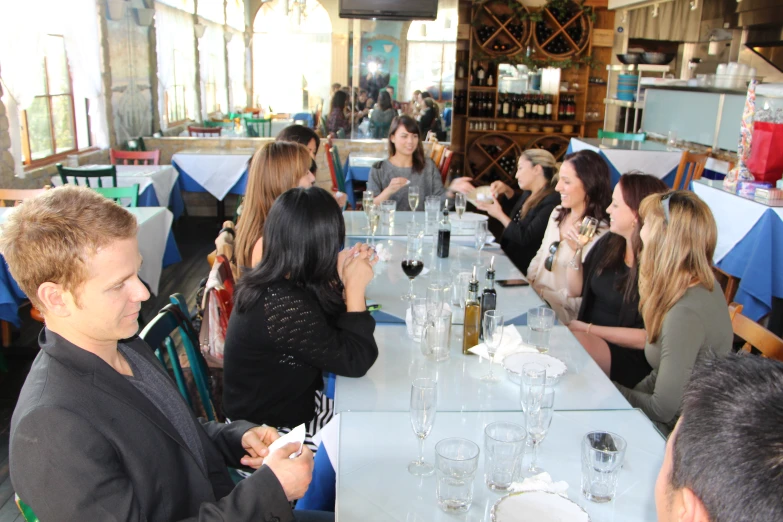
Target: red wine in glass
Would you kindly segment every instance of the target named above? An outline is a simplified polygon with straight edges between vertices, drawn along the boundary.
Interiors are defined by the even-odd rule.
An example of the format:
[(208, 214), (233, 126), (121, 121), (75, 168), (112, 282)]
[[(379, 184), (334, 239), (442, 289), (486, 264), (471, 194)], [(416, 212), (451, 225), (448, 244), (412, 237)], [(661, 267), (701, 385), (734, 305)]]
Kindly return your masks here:
[(402, 269), (406, 276), (409, 278), (410, 284), (409, 294), (402, 296), (402, 299), (413, 299), (414, 296), (413, 291), (413, 280), (423, 271), (424, 267), (423, 261), (416, 259), (406, 259), (401, 262)]

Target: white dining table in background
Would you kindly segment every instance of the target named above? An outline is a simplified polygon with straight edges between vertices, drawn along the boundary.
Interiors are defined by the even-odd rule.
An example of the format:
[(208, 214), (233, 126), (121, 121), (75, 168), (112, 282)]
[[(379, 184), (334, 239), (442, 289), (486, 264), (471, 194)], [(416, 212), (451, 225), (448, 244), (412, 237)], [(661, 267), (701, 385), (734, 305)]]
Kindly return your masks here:
[[(501, 378), (498, 383), (488, 384), (479, 378), (490, 370), (488, 361), (472, 354), (462, 354), (462, 326), (452, 324), (450, 358), (446, 361), (436, 362), (426, 359), (422, 354), (418, 343), (408, 337), (405, 325), (378, 324), (374, 333), (379, 352), (378, 358), (366, 375), (359, 379), (337, 376), (335, 393), (335, 412), (367, 411), (407, 412), (409, 408), (410, 384), (417, 377), (435, 378), (438, 382), (438, 411), (521, 411), (519, 385), (510, 381), (500, 363), (493, 363), (493, 370)], [(617, 410), (628, 409), (632, 407), (565, 326), (557, 326), (552, 330), (549, 354), (566, 363), (567, 371), (556, 386), (555, 405), (556, 410)], [(517, 327), (521, 332), (528, 327)]]
[(179, 151), (172, 156), (172, 164), (194, 181), (197, 185), (220, 201), (222, 201), (231, 190), (243, 177), (247, 170), (248, 163), (256, 149), (223, 149), (195, 148)]
[[(432, 430), (424, 443), (424, 460), (435, 464), (434, 446), (443, 438), (460, 437), (473, 441), (480, 447), (479, 464), (474, 481), (473, 504), (467, 513), (459, 516), (446, 514), (439, 509), (436, 499), (436, 476), (416, 477), (408, 473), (406, 465), (417, 457), (417, 440), (411, 428), (410, 417), (407, 412), (348, 412), (340, 414), (339, 455), (337, 469), (337, 490), (336, 519), (341, 521), (406, 522), (418, 521), (435, 522), (488, 522), (491, 508), (504, 495), (489, 490), (485, 485), (483, 475), (484, 463), (483, 430), (489, 423), (501, 420), (524, 424), (521, 412), (437, 412)], [(619, 410), (615, 411), (555, 411), (549, 432), (538, 450), (538, 464), (551, 475), (553, 481), (567, 481), (568, 497), (586, 510), (592, 522), (655, 522), (654, 486), (663, 458), (665, 446), (664, 438), (640, 410)], [(586, 500), (581, 494), (581, 439), (588, 432), (597, 430), (613, 432), (623, 437), (628, 445), (622, 469), (619, 473), (617, 495), (611, 503), (599, 504)], [(438, 406), (440, 411), (443, 394), (439, 388)], [(524, 464), (528, 466), (531, 458), (529, 451), (525, 456)]]

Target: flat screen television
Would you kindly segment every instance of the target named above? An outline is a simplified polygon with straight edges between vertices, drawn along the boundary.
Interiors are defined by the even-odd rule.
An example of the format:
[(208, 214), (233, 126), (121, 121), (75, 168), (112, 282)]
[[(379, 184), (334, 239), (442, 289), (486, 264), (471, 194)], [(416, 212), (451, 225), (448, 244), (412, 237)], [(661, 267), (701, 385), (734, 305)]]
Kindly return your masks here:
[(339, 18), (377, 19), (382, 20), (435, 20), (437, 16), (438, 0), (339, 0)]

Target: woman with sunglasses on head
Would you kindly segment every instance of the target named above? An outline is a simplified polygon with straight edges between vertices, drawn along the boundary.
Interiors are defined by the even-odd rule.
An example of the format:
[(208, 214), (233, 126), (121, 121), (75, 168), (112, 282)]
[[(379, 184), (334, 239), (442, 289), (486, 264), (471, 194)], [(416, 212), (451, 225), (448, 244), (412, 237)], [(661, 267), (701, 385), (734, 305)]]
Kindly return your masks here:
[[(528, 149), (520, 155), (515, 177), (522, 192), (518, 194), (504, 182), (496, 181), (491, 184), (492, 201), (477, 202), (477, 208), (488, 213), (490, 217), (496, 219), (504, 229), (498, 238), (502, 249), (518, 269), (524, 273), (528, 270), (531, 261), (539, 249), (552, 211), (560, 202), (560, 194), (554, 190), (558, 179), (559, 166), (551, 153), (542, 149)], [(470, 178), (462, 177), (453, 179), (449, 191), (469, 193), (475, 189)]]
[[(579, 249), (583, 259), (605, 230), (608, 221), (605, 209), (611, 200), (610, 175), (606, 162), (595, 151), (583, 150), (566, 156), (559, 172), (559, 178), (555, 190), (560, 193), (561, 203), (552, 211), (540, 248), (528, 267), (527, 277), (534, 289), (555, 311), (559, 320), (566, 325), (576, 318), (582, 298), (568, 296), (567, 270), (573, 270), (568, 266)], [(593, 236), (586, 244), (573, 239), (572, 231), (578, 232), (584, 217), (594, 218), (599, 223)]]
[(714, 278), (711, 262), (717, 241), (717, 227), (709, 207), (689, 190), (649, 195), (642, 201), (639, 212), (643, 224), (640, 235), (643, 246), (640, 258), (639, 281), (640, 308), (648, 336), (644, 351), (653, 371), (632, 389), (618, 384), (619, 389), (634, 408), (640, 408), (667, 435), (677, 422), (684, 389), (696, 360), (709, 351), (721, 357), (731, 352), (733, 332), (726, 302), (720, 286)]
[[(639, 233), (642, 225), (638, 213), (642, 200), (651, 194), (668, 192), (668, 187), (659, 178), (641, 173), (627, 173), (621, 177), (613, 192), (612, 201), (607, 210), (610, 217), (609, 233), (597, 240), (582, 264), (581, 259), (575, 258), (577, 269), (567, 270), (568, 290), (569, 296), (580, 296), (582, 300), (578, 315), (569, 325), (572, 332), (605, 373), (614, 381), (632, 388), (653, 370), (644, 354), (646, 335), (642, 318), (639, 312), (638, 263), (642, 245)], [(568, 234), (572, 240), (578, 240), (572, 230)]]

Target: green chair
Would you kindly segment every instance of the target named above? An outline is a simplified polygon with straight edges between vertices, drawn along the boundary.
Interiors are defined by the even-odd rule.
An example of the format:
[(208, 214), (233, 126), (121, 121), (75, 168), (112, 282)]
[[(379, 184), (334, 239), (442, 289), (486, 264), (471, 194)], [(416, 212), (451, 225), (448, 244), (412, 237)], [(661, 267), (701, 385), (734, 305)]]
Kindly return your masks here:
[(19, 496), (15, 494), (15, 502), (25, 521), (28, 522), (38, 522), (39, 520), (31, 508), (22, 501)]
[(334, 170), (337, 183), (339, 191), (345, 193), (346, 189), (345, 184), (345, 176), (342, 165), (340, 161), (339, 152), (336, 146), (332, 145), (330, 152), (330, 156), (329, 160), (333, 162)]
[(598, 130), (598, 139), (613, 139), (631, 141), (637, 141), (641, 142), (646, 141), (646, 133), (627, 133)]
[(337, 139), (345, 139), (346, 137), (346, 133), (344, 129), (342, 128), (341, 128), (337, 130), (335, 134)]
[(92, 189), (106, 197), (112, 199), (122, 206), (122, 200), (125, 199), (130, 200), (128, 207), (135, 209), (138, 205), (139, 189), (139, 183), (128, 187), (96, 187)]
[(326, 137), (328, 135), (327, 128), (327, 117), (322, 115), (320, 119), (319, 129), (322, 137)]
[(61, 164), (57, 162), (56, 166), (58, 170), (62, 183), (66, 184), (70, 183), (68, 178), (73, 178), (74, 184), (79, 185), (81, 179), (83, 185), (89, 187), (93, 187), (91, 180), (93, 180), (97, 183), (97, 187), (103, 187), (103, 182), (102, 178), (111, 178), (111, 187), (117, 187), (117, 180), (116, 167), (113, 165), (102, 168), (79, 168), (65, 167)]
[(373, 139), (384, 139), (388, 138), (391, 122), (384, 124), (376, 124), (370, 121), (370, 132)]
[(245, 123), (247, 130), (248, 137), (271, 137), (272, 131), (272, 122), (271, 118), (245, 118)]

